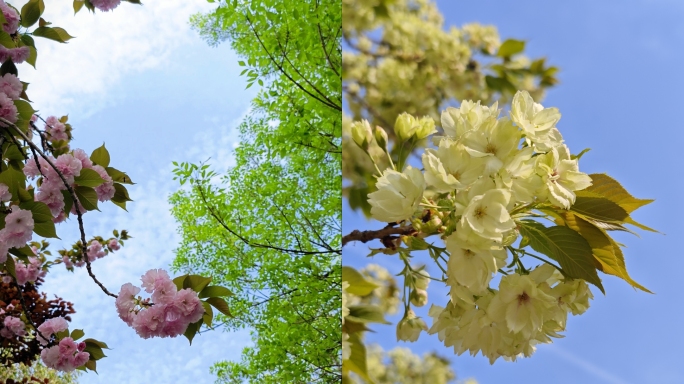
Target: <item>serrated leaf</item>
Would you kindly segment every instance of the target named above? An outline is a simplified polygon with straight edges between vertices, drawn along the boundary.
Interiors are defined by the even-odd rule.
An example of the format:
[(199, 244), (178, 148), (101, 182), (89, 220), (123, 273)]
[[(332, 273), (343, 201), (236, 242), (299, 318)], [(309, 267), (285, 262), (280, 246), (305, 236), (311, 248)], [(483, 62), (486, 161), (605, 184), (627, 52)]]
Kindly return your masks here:
[(578, 233), (568, 227), (562, 226), (556, 226), (545, 228), (541, 230), (521, 220), (520, 230), (522, 234), (530, 239), (530, 246), (536, 251), (546, 255), (551, 258), (557, 261), (567, 276), (571, 278), (579, 278), (595, 285), (605, 294), (605, 292), (597, 273), (594, 257), (592, 253), (592, 249), (586, 240)]
[(200, 328), (203, 321), (204, 320), (199, 320), (198, 322), (189, 324), (188, 327), (184, 333), (184, 337), (188, 338), (190, 345), (192, 344), (192, 341), (197, 332)]
[(73, 37), (66, 32), (63, 28), (57, 27), (40, 26), (33, 31), (33, 36), (36, 36), (45, 38), (62, 43), (65, 43)]
[(30, 27), (38, 21), (44, 10), (44, 4), (43, 0), (31, 0), (22, 7), (20, 14), (21, 16), (21, 26), (26, 27)]
[(104, 144), (103, 145), (94, 150), (90, 156), (90, 160), (94, 163), (101, 166), (105, 168), (109, 166), (110, 158), (109, 153)]
[(375, 305), (356, 305), (354, 306), (349, 306), (349, 315), (345, 319), (349, 318), (353, 321), (363, 323), (371, 323), (392, 324), (384, 318), (384, 314), (381, 308)]
[[(34, 67), (34, 69), (36, 68), (37, 52), (36, 48), (32, 46), (29, 46), (29, 55), (26, 61), (28, 63)], [(24, 90), (20, 96), (20, 97), (26, 100), (29, 100), (28, 96), (27, 96), (25, 91)]]
[(229, 307), (225, 300), (221, 298), (217, 297), (211, 297), (204, 300), (225, 315), (231, 317), (233, 317), (231, 313), (230, 312)]
[[(599, 270), (607, 274), (613, 275), (621, 278), (634, 287), (649, 293), (653, 293), (636, 282), (630, 277), (627, 271), (622, 253), (618, 245), (613, 242), (606, 232), (592, 223), (569, 212), (565, 214), (566, 221), (566, 225), (580, 234), (591, 246), (594, 257), (599, 263)], [(616, 247), (619, 252), (616, 252)]]
[(97, 187), (104, 183), (105, 181), (99, 174), (98, 172), (92, 169), (85, 168), (81, 170), (79, 176), (74, 177), (74, 183), (80, 186), (91, 187)]
[(56, 232), (55, 224), (51, 221), (47, 222), (39, 222), (41, 223), (36, 222), (34, 225), (34, 233), (44, 238), (54, 238), (59, 239), (59, 238)]
[(90, 343), (86, 343), (86, 347), (84, 351), (89, 353), (90, 355), (90, 359), (93, 360), (98, 360), (106, 356), (100, 346)]
[(3, 154), (4, 158), (8, 159), (9, 160), (15, 160), (22, 161), (25, 159), (24, 154), (14, 143), (8, 143), (7, 149), (5, 150)]
[(83, 6), (84, 4), (85, 3), (81, 0), (74, 0), (73, 3), (74, 14), (77, 14)]
[(126, 173), (122, 172), (115, 168), (111, 167), (106, 167), (105, 169), (107, 173), (112, 179), (115, 182), (127, 184), (135, 184)]
[(186, 279), (187, 275), (183, 275), (177, 277), (172, 280), (176, 286), (178, 291), (184, 289), (184, 280)]
[(497, 56), (506, 58), (523, 51), (525, 47), (525, 42), (520, 40), (508, 39), (501, 44), (497, 53)]
[(84, 186), (78, 186), (73, 189), (81, 205), (84, 209), (88, 211), (93, 210), (98, 210), (98, 201), (97, 194), (93, 188)]
[(576, 191), (576, 200), (569, 210), (580, 214), (586, 217), (605, 222), (622, 223), (628, 216), (628, 212), (616, 203), (600, 195), (591, 192), (583, 191)]
[(84, 367), (95, 372), (97, 372), (96, 369), (96, 361), (91, 359), (85, 363)]
[(76, 329), (71, 332), (71, 336), (70, 337), (75, 341), (79, 339), (85, 335), (84, 331), (81, 329)]
[(28, 201), (20, 203), (19, 206), (22, 209), (29, 210), (31, 211), (33, 220), (37, 223), (42, 222), (52, 222), (53, 217), (51, 212), (49, 208), (45, 203), (34, 201)]
[(0, 182), (8, 186), (9, 191), (12, 195), (12, 201), (20, 200), (18, 190), (21, 189), (25, 190), (26, 177), (23, 172), (17, 170), (12, 167), (7, 168), (7, 169), (0, 173)]
[(374, 289), (379, 287), (378, 285), (366, 280), (364, 276), (353, 268), (346, 266), (342, 266), (342, 281), (345, 281), (349, 283), (349, 287), (345, 290), (352, 294), (359, 296), (365, 296), (371, 293)]
[(220, 286), (206, 286), (199, 294), (199, 298), (212, 297), (223, 297), (232, 296), (233, 294), (231, 291), (224, 287)]
[(211, 282), (212, 278), (199, 275), (187, 275), (183, 282), (183, 288), (190, 288), (196, 292), (200, 292)]
[[(18, 76), (18, 70), (16, 66), (13, 62), (11, 58), (10, 58), (0, 65), (0, 76), (3, 76), (8, 73)], [(19, 124), (14, 124), (17, 125)]]
[(213, 311), (211, 305), (210, 305), (206, 302), (202, 301), (202, 304), (204, 308), (205, 312), (203, 315), (202, 319), (204, 324), (208, 327), (212, 326), (213, 316)]
[(109, 349), (106, 343), (103, 342), (95, 339), (89, 338), (83, 341), (87, 344), (90, 343), (100, 347), (100, 348), (105, 349)]
[(592, 185), (585, 190), (602, 196), (620, 205), (628, 214), (640, 207), (655, 201), (651, 199), (638, 199), (629, 194), (621, 184), (606, 174), (591, 174), (589, 175), (592, 179)]
[(14, 258), (10, 256), (8, 256), (6, 262), (4, 263), (4, 267), (7, 272), (13, 277), (16, 279), (16, 271), (15, 267)]
[(11, 49), (15, 48), (17, 46), (11, 36), (7, 33), (2, 31), (0, 31), (0, 45), (1, 45), (6, 48)]
[(14, 100), (14, 104), (20, 117), (23, 119), (28, 120), (32, 117), (35, 112), (35, 111), (31, 105), (26, 101), (22, 100)]

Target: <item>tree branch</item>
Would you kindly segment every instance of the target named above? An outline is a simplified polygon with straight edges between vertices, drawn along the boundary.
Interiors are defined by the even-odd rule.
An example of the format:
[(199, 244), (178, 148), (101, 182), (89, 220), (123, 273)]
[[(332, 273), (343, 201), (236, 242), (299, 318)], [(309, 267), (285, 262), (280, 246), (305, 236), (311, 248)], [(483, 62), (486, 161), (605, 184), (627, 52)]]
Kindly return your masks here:
[(411, 225), (402, 227), (393, 227), (389, 225), (381, 230), (371, 230), (363, 231), (355, 230), (343, 237), (342, 242), (343, 247), (349, 242), (354, 241), (358, 241), (365, 243), (377, 239), (384, 240), (388, 239), (393, 235), (412, 235), (418, 232)]

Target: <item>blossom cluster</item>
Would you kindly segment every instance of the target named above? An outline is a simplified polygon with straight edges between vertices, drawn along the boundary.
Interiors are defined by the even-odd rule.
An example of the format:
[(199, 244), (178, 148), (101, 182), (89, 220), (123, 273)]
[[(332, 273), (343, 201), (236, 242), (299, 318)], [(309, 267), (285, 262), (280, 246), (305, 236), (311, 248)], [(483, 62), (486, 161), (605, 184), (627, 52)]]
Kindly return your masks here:
[[(22, 209), (17, 206), (13, 206), (10, 213), (5, 216), (5, 226), (0, 232), (0, 263), (4, 263), (7, 260), (9, 248), (22, 248), (27, 242), (31, 240), (35, 224), (33, 218), (31, 211)], [(4, 184), (0, 184), (0, 193), (2, 188)]]
[(142, 299), (136, 296), (141, 289), (129, 283), (123, 285), (116, 301), (116, 308), (120, 318), (130, 326), (134, 328), (139, 336), (146, 339), (152, 337), (175, 337), (184, 333), (190, 324), (199, 321), (204, 314), (205, 310), (195, 291), (189, 288), (178, 290), (175, 284), (163, 269), (153, 269), (145, 273), (142, 277), (142, 287), (147, 293), (151, 293), (151, 299)]
[[(446, 309), (434, 306), (429, 311), (436, 321), (429, 332), (438, 333), (442, 341), (460, 354), (467, 350), (474, 354), (480, 351), (492, 361), (501, 356), (511, 359), (520, 354), (530, 356), (536, 343), (550, 342), (549, 336), (558, 337), (557, 332), (564, 330), (567, 313), (579, 314), (586, 310), (591, 294), (584, 280), (563, 280), (556, 268), (545, 264), (528, 275), (524, 268), (502, 277), (498, 291), (489, 287), (493, 276), (508, 263), (508, 248), (520, 237), (516, 220), (530, 206), (568, 210), (576, 201), (576, 192), (592, 185), (592, 179), (578, 169), (578, 159), (572, 156), (556, 126), (561, 116), (556, 108), (546, 108), (535, 102), (527, 92), (521, 91), (514, 96), (509, 117), (501, 117), (496, 103), (490, 107), (466, 100), (458, 108), (449, 108), (442, 113), (441, 120), (444, 135), (432, 138), (436, 148), (427, 148), (422, 157), (423, 170), (407, 166), (404, 170), (386, 169), (378, 178), (375, 192), (368, 195), (372, 218), (389, 223), (408, 221), (418, 230), (430, 227), (443, 235), (448, 255), (445, 283), (450, 287), (451, 301)], [(397, 327), (397, 339), (412, 341), (428, 326), (408, 308), (406, 314)], [(425, 123), (404, 113), (398, 117), (395, 129), (397, 137), (416, 135)], [(425, 304), (418, 286), (413, 288), (412, 301), (420, 306)], [(423, 209), (430, 209), (435, 216), (426, 221)], [(355, 130), (371, 130), (367, 124), (355, 124)]]
[[(83, 149), (75, 149), (70, 153), (59, 155), (56, 159), (51, 156), (47, 158), (55, 165), (56, 171), (45, 158), (39, 157), (37, 162), (35, 157), (28, 160), (23, 170), (26, 176), (32, 178), (41, 177), (41, 183), (35, 196), (35, 200), (45, 203), (50, 209), (56, 223), (63, 221), (66, 217), (64, 196), (61, 191), (68, 190), (60, 175), (64, 177), (69, 186), (74, 187), (77, 183), (74, 178), (79, 177), (83, 169), (93, 169), (105, 182), (94, 188), (99, 201), (106, 201), (111, 200), (115, 193), (113, 180), (102, 166), (94, 164)], [(76, 210), (75, 204), (79, 204), (79, 209), (82, 214), (86, 212), (78, 200), (71, 207), (70, 213), (75, 214)]]
[(65, 337), (59, 341), (58, 345), (41, 350), (41, 358), (45, 365), (54, 369), (65, 372), (70, 372), (81, 366), (85, 365), (90, 358), (90, 354), (84, 351), (87, 343), (83, 342), (76, 343), (71, 337)]

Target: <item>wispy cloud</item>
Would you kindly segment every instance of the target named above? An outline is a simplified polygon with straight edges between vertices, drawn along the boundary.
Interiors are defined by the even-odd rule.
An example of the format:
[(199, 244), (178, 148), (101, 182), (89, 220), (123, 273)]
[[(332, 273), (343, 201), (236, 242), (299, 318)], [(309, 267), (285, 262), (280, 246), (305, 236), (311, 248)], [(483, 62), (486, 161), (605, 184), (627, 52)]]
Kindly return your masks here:
[(616, 384), (628, 384), (630, 383), (592, 363), (562, 348), (555, 344), (546, 347), (546, 350), (551, 352), (585, 371), (598, 379), (602, 380), (602, 382)]

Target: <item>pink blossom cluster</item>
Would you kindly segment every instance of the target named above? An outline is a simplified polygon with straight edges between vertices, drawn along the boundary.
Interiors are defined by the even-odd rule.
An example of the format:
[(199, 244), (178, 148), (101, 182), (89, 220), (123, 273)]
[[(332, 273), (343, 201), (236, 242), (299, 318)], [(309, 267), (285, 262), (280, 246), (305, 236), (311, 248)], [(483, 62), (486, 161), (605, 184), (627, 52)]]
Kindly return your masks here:
[(57, 117), (51, 116), (46, 119), (45, 128), (44, 128), (48, 135), (48, 140), (53, 141), (61, 140), (68, 141), (69, 139), (68, 135), (66, 131), (66, 125), (60, 121)]
[(21, 209), (16, 206), (12, 206), (12, 212), (5, 217), (5, 227), (0, 232), (0, 263), (4, 263), (7, 259), (7, 255), (10, 248), (22, 248), (27, 242), (31, 240), (34, 227), (34, 222), (31, 211)]
[(52, 335), (54, 334), (68, 329), (68, 324), (65, 318), (59, 317), (55, 317), (47, 320), (38, 327), (38, 333), (37, 337), (40, 344), (44, 346), (48, 344)]
[(2, 27), (3, 31), (11, 35), (12, 34), (16, 33), (19, 26), (20, 21), (20, 17), (17, 11), (12, 7), (6, 4), (4, 1), (0, 0), (0, 11), (2, 12), (6, 22)]
[(30, 55), (30, 50), (28, 46), (25, 46), (13, 48), (7, 48), (1, 45), (0, 46), (0, 62), (4, 62), (10, 58), (16, 64), (22, 63), (28, 59)]
[(112, 10), (118, 6), (121, 2), (121, 0), (91, 0), (92, 5), (101, 11), (107, 12), (106, 11)]
[[(57, 172), (45, 159), (39, 157), (37, 163), (35, 157), (28, 160), (23, 170), (24, 174), (29, 178), (42, 177), (42, 182), (35, 196), (35, 200), (45, 203), (50, 208), (55, 224), (63, 221), (66, 216), (64, 210), (65, 205), (62, 190), (66, 190), (64, 183)], [(73, 187), (75, 178), (79, 176), (83, 169), (91, 169), (97, 172), (105, 182), (94, 189), (99, 201), (108, 201), (114, 196), (115, 190), (113, 180), (102, 166), (94, 165), (83, 149), (75, 149), (71, 153), (59, 155), (56, 159), (49, 157), (57, 169), (62, 174), (69, 185)], [(71, 213), (76, 214), (75, 205), (78, 204), (81, 214), (86, 212), (77, 200), (72, 207)]]
[(4, 327), (0, 331), (0, 336), (7, 338), (14, 338), (16, 335), (21, 337), (26, 335), (25, 325), (21, 319), (16, 317), (10, 316), (6, 316), (3, 322)]
[(142, 276), (142, 286), (146, 292), (151, 293), (151, 303), (137, 299), (136, 295), (140, 292), (140, 288), (136, 287), (129, 283), (123, 285), (116, 301), (117, 312), (122, 320), (135, 329), (138, 335), (146, 339), (152, 337), (175, 337), (184, 333), (189, 324), (199, 321), (204, 313), (204, 308), (195, 291), (188, 288), (178, 291), (176, 286), (165, 271), (161, 269), (152, 269)]
[(58, 345), (41, 350), (41, 358), (45, 365), (51, 368), (61, 371), (70, 372), (79, 367), (84, 365), (89, 359), (91, 355), (87, 352), (83, 352), (86, 347), (85, 342), (76, 343), (71, 337), (66, 337), (59, 341)]
[[(18, 112), (13, 100), (17, 100), (23, 91), (23, 86), (19, 79), (13, 74), (8, 73), (0, 77), (0, 117), (14, 124), (18, 119)], [(0, 63), (6, 61), (10, 54), (17, 56), (18, 54), (14, 53), (8, 53), (10, 50), (0, 45)], [(21, 47), (15, 49), (29, 48), (27, 47)], [(13, 61), (18, 62), (13, 58), (12, 56)], [(0, 124), (2, 127), (5, 124)]]
[(23, 285), (27, 282), (35, 282), (39, 278), (43, 278), (47, 273), (41, 269), (42, 263), (38, 258), (34, 257), (29, 257), (29, 262), (30, 263), (26, 264), (20, 260), (16, 260), (15, 265), (16, 280), (18, 285)]

